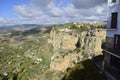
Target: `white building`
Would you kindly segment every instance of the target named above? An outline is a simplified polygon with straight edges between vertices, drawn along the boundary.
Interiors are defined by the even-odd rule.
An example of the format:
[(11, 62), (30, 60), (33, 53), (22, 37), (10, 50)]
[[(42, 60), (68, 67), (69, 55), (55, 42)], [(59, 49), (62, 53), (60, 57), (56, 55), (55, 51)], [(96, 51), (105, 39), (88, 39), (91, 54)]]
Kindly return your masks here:
[(120, 34), (120, 0), (108, 0), (108, 22), (107, 29), (108, 27), (108, 32), (107, 36), (110, 37), (114, 37), (115, 34)]
[[(103, 49), (104, 57), (104, 70), (106, 71), (115, 77), (116, 80), (120, 80), (120, 0), (108, 0), (108, 17), (107, 28), (106, 43), (106, 47), (107, 48)], [(113, 80), (112, 78), (111, 80)]]

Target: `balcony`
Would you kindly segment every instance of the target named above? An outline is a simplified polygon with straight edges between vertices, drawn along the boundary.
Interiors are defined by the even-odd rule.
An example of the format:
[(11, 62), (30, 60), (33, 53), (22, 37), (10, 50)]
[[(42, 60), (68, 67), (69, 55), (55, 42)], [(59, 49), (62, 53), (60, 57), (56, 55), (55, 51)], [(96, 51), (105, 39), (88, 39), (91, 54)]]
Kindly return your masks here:
[[(95, 64), (102, 71), (102, 73), (104, 73), (108, 79), (108, 80), (119, 80), (120, 78), (119, 76), (120, 74), (118, 74), (118, 72), (115, 71), (115, 70), (112, 70), (112, 69), (108, 68), (107, 67), (104, 67), (104, 64), (103, 63), (104, 63), (104, 59), (103, 59), (104, 57), (101, 54), (100, 56), (93, 57), (93, 61)], [(104, 67), (104, 68), (103, 67)]]
[(103, 49), (104, 52), (112, 55), (118, 58), (120, 58), (120, 50), (118, 49)]
[(120, 80), (120, 49), (103, 49), (104, 54), (108, 54), (111, 55), (110, 61), (110, 65), (109, 66), (105, 66), (104, 69), (104, 70), (114, 77), (116, 80)]
[(106, 28), (107, 31), (117, 31), (117, 28)]

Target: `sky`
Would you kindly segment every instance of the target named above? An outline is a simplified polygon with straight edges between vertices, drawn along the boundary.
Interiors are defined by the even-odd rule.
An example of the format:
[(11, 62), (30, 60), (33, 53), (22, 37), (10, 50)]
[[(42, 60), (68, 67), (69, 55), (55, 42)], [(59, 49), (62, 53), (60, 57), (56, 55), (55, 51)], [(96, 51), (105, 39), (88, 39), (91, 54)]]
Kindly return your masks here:
[(8, 25), (23, 24), (59, 24), (71, 22), (86, 22), (91, 21), (89, 22), (98, 21), (106, 21), (107, 19), (107, 0), (0, 0), (0, 26)]

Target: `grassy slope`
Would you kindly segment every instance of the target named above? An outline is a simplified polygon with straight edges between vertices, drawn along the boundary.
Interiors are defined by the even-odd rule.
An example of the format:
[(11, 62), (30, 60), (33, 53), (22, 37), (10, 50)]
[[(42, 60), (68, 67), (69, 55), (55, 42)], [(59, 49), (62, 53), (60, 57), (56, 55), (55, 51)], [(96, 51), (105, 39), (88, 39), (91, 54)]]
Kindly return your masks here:
[[(44, 73), (48, 68), (50, 63), (50, 58), (52, 54), (52, 47), (51, 45), (47, 43), (47, 38), (48, 36), (45, 37), (41, 36), (39, 38), (35, 38), (34, 40), (27, 42), (25, 44), (15, 48), (16, 47), (11, 47), (6, 44), (0, 45), (0, 63), (3, 63), (1, 64), (0, 65), (0, 80), (29, 80), (27, 79), (31, 80), (35, 79), (39, 80), (40, 79), (40, 75)], [(38, 59), (42, 59), (42, 61), (36, 60)]]

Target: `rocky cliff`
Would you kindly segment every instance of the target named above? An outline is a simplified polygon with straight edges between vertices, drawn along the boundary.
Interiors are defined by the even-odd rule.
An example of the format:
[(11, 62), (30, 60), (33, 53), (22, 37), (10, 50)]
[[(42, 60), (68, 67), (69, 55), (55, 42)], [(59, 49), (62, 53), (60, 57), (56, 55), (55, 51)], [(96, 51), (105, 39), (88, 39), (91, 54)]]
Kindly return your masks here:
[(89, 26), (85, 28), (85, 29), (81, 27), (77, 28), (73, 29), (75, 28), (67, 27), (68, 28), (62, 27), (64, 28), (60, 27), (54, 27), (51, 32), (50, 35), (50, 39), (47, 41), (53, 45), (53, 53), (54, 51), (52, 58), (51, 56), (51, 60), (50, 69), (56, 71), (60, 71), (64, 72), (70, 67), (72, 67), (77, 63), (83, 60), (90, 58), (92, 58), (92, 56), (102, 54), (101, 51), (102, 53), (101, 45), (103, 41), (104, 43), (106, 35), (106, 31), (102, 29), (93, 29)]

